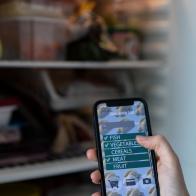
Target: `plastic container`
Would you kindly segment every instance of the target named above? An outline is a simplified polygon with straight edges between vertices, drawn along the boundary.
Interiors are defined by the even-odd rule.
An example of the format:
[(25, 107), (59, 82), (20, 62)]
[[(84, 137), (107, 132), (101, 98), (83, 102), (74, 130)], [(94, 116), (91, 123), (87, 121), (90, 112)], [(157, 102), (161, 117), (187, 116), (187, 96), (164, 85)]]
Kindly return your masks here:
[(17, 99), (11, 98), (7, 98), (9, 99), (0, 99), (0, 127), (5, 126), (7, 126), (9, 123), (11, 119), (12, 113), (18, 108), (19, 102)]
[[(68, 110), (80, 108), (87, 106), (91, 106), (98, 100), (104, 99), (119, 98), (123, 96), (126, 96), (126, 90), (124, 86), (127, 86), (122, 82), (129, 82), (126, 80), (127, 81), (122, 81), (122, 77), (123, 77), (120, 72), (115, 74), (116, 73), (110, 73), (110, 78), (113, 84), (113, 86), (106, 86), (105, 84), (101, 85), (97, 85), (90, 82), (83, 82), (78, 80), (72, 81), (69, 84), (61, 81), (61, 82), (61, 84), (64, 84), (63, 89), (62, 87), (59, 93), (59, 87), (57, 87), (57, 83), (60, 83), (60, 82), (54, 80), (59, 80), (61, 73), (60, 75), (56, 74), (57, 79), (53, 78), (49, 72), (43, 71), (41, 74), (43, 81), (44, 84), (50, 100), (50, 107), (55, 111)], [(66, 75), (64, 77), (66, 80)], [(103, 76), (101, 76), (102, 78), (103, 80)]]
[(9, 1), (0, 4), (0, 16), (2, 17), (6, 17), (25, 16), (37, 16), (54, 17), (58, 18), (64, 16), (64, 7), (59, 4), (53, 4), (49, 3), (47, 4), (43, 2), (37, 1)]
[(11, 118), (11, 116), (13, 112), (17, 107), (15, 106), (2, 106), (4, 107), (0, 107), (0, 126), (4, 126), (8, 125)]
[(2, 42), (3, 52), (3, 59), (14, 60), (60, 60), (64, 59), (64, 51), (66, 40), (69, 39), (69, 34), (66, 28), (66, 23), (64, 19), (54, 19), (47, 17), (11, 17), (9, 18), (4, 18), (0, 20), (0, 37)]

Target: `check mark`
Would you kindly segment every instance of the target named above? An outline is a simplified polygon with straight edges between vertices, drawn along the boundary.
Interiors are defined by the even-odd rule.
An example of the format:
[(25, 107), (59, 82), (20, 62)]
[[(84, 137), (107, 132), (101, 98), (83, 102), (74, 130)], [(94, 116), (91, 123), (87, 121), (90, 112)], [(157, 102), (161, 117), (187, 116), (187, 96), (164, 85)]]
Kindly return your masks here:
[(104, 136), (104, 137), (105, 142), (108, 138), (108, 136)]
[(109, 145), (109, 143), (105, 143), (105, 147), (106, 149)]
[(106, 158), (106, 162), (110, 162), (110, 158)]

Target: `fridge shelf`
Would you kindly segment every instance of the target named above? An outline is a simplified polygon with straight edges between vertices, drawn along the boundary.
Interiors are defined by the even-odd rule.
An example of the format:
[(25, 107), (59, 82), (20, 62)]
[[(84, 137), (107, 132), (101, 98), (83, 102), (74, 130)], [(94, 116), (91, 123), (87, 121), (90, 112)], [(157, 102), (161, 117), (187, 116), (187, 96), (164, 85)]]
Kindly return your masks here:
[(153, 68), (158, 68), (163, 66), (165, 61), (161, 60), (150, 60), (130, 61), (118, 61), (98, 62), (76, 62), (56, 61), (17, 61), (5, 60), (1, 60), (0, 63), (0, 68), (45, 68), (56, 69), (60, 68), (65, 69), (134, 69)]
[(73, 173), (76, 172), (88, 171), (89, 169), (93, 169), (97, 168), (97, 163), (95, 162), (88, 161), (85, 156), (81, 156), (81, 157), (66, 159), (57, 160), (44, 162), (45, 163), (37, 163), (26, 165), (24, 165), (13, 167), (0, 168), (0, 184), (14, 182), (20, 181), (29, 180), (40, 178), (55, 176)]

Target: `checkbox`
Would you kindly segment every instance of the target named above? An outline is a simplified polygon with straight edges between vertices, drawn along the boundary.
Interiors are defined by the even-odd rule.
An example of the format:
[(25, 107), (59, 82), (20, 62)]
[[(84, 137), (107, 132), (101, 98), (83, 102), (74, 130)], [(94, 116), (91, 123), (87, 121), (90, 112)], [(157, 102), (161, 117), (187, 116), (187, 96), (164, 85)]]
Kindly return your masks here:
[(105, 143), (105, 147), (106, 149), (109, 145), (109, 143)]
[(104, 137), (105, 142), (108, 138), (108, 136), (104, 136)]

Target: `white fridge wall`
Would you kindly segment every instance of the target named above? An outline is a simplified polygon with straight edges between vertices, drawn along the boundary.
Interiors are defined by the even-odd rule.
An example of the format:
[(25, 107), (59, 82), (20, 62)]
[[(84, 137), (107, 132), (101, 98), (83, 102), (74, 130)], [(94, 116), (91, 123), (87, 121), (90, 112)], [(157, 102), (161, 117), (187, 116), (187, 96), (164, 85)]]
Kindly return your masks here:
[(196, 128), (195, 124), (196, 120), (196, 19), (195, 21), (196, 13), (196, 0), (178, 0), (172, 2), (172, 8), (171, 12), (172, 14), (171, 35), (170, 60), (171, 67), (170, 84), (171, 100), (170, 102), (171, 116), (168, 117), (173, 120), (170, 121), (170, 127), (166, 131), (166, 135), (172, 143), (180, 158), (184, 172), (185, 177), (188, 188), (191, 195), (196, 195)]

